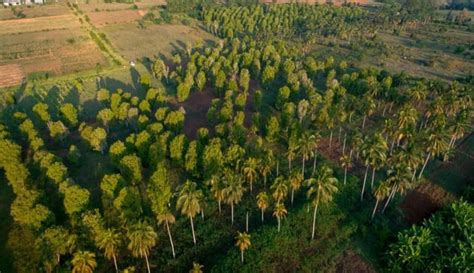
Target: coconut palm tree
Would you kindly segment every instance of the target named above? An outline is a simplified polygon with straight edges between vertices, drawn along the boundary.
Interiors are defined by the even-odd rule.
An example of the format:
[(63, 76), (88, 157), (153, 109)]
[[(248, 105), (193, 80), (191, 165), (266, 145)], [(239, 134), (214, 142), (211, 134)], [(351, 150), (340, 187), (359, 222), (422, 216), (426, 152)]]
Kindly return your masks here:
[(304, 179), (304, 178), (303, 174), (295, 170), (296, 171), (291, 172), (289, 178), (289, 182), (291, 189), (291, 205), (293, 205), (295, 191), (299, 190)]
[(314, 206), (313, 222), (312, 233), (312, 239), (314, 239), (315, 231), (316, 218), (318, 207), (320, 203), (327, 203), (333, 200), (333, 194), (337, 192), (338, 190), (336, 186), (337, 180), (333, 175), (333, 170), (327, 166), (322, 166), (320, 170), (317, 172), (315, 177), (310, 179), (306, 180), (306, 183), (309, 188), (307, 194), (308, 200), (309, 198)]
[(250, 235), (245, 232), (241, 233), (242, 232), (238, 232), (238, 234), (236, 238), (236, 245), (239, 249), (241, 253), (241, 262), (244, 263), (244, 251), (248, 249), (251, 246)]
[(260, 192), (257, 196), (257, 205), (258, 207), (261, 211), (261, 218), (262, 224), (264, 221), (264, 211), (268, 208), (269, 204), (269, 198), (267, 193), (265, 192)]
[(288, 193), (288, 184), (284, 177), (280, 176), (276, 178), (274, 182), (270, 188), (273, 192), (272, 196), (274, 200), (278, 203), (282, 202), (284, 200)]
[(273, 216), (277, 218), (278, 226), (278, 232), (280, 231), (281, 225), (281, 219), (284, 218), (287, 214), (288, 213), (283, 203), (277, 203), (274, 208)]
[(431, 157), (435, 157), (440, 154), (446, 151), (448, 147), (448, 143), (446, 142), (446, 138), (444, 132), (440, 132), (438, 131), (439, 132), (435, 132), (429, 133), (429, 134), (426, 140), (426, 153), (427, 155), (425, 161), (421, 170), (419, 174), (418, 179), (421, 179), (422, 176), (425, 168), (428, 162)]
[(151, 272), (149, 263), (148, 259), (148, 255), (152, 247), (154, 247), (157, 239), (157, 235), (152, 226), (147, 224), (145, 221), (140, 221), (130, 227), (127, 233), (129, 240), (128, 248), (132, 253), (133, 257), (141, 257), (145, 258), (147, 266), (148, 272), (149, 273)]
[(213, 175), (209, 181), (209, 182), (211, 186), (211, 191), (214, 197), (217, 201), (218, 202), (218, 206), (219, 214), (220, 214), (222, 210), (221, 208), (221, 204), (224, 199), (223, 191), (224, 187), (224, 183), (223, 182), (217, 175)]
[(304, 178), (305, 167), (305, 163), (310, 157), (314, 156), (313, 149), (314, 151), (315, 141), (315, 136), (307, 133), (303, 133), (299, 140), (299, 146), (298, 144), (300, 154), (302, 159), (302, 172), (301, 172)]
[(313, 176), (316, 170), (317, 156), (317, 151), (318, 147), (321, 137), (321, 135), (317, 132), (316, 132), (313, 134), (314, 138), (312, 142), (313, 155), (313, 167), (312, 174)]
[(388, 197), (390, 193), (391, 190), (388, 182), (383, 182), (378, 185), (378, 186), (374, 191), (374, 195), (376, 199), (376, 203), (372, 213), (371, 219), (373, 219), (379, 203), (382, 200)]
[(191, 273), (203, 273), (203, 270), (202, 270), (204, 266), (198, 263), (194, 262), (193, 263), (193, 268), (188, 272)]
[(286, 154), (286, 157), (288, 161), (288, 166), (289, 172), (291, 172), (292, 166), (292, 162), (296, 156), (296, 153), (298, 149), (298, 145), (296, 144), (296, 140), (292, 137), (290, 137)]
[(170, 242), (173, 258), (175, 258), (176, 257), (173, 240), (172, 235), (170, 231), (170, 225), (174, 224), (176, 219), (172, 212), (167, 208), (162, 211), (163, 212), (158, 213), (156, 217), (159, 224), (162, 225), (164, 224), (166, 228)]
[(231, 220), (233, 226), (234, 220), (234, 206), (240, 202), (243, 196), (245, 189), (243, 186), (241, 175), (233, 173), (229, 170), (225, 172), (223, 194), (224, 198), (224, 202), (231, 206)]
[(195, 235), (193, 219), (197, 213), (201, 212), (201, 203), (204, 196), (201, 190), (197, 189), (197, 183), (188, 180), (183, 186), (179, 194), (177, 202), (177, 207), (181, 212), (183, 214), (189, 217), (192, 230), (193, 240), (194, 244), (196, 244), (196, 240)]
[(363, 117), (362, 130), (364, 130), (366, 122), (367, 117), (369, 117), (373, 114), (376, 109), (376, 104), (374, 100), (370, 95), (365, 95), (362, 101), (363, 102), (362, 107), (363, 112), (364, 116)]
[(344, 170), (344, 181), (343, 183), (345, 186), (347, 178), (347, 173), (348, 169), (352, 167), (352, 161), (349, 155), (343, 155), (340, 159), (341, 166)]
[(74, 254), (74, 256), (72, 262), (73, 267), (72, 272), (73, 273), (92, 273), (95, 268), (96, 268), (97, 264), (95, 257), (96, 256), (94, 253), (87, 251), (79, 251)]
[(390, 202), (394, 197), (397, 192), (403, 195), (410, 189), (416, 185), (411, 181), (411, 172), (406, 164), (401, 164), (390, 168), (387, 172), (387, 177), (386, 182), (391, 190), (386, 202), (382, 210), (382, 214), (384, 212)]
[(270, 150), (266, 153), (265, 154), (264, 159), (260, 160), (259, 171), (261, 176), (262, 175), (264, 179), (264, 187), (266, 187), (267, 179), (268, 175), (271, 174), (274, 162), (273, 155), (272, 151)]
[(258, 173), (258, 167), (260, 164), (259, 160), (255, 159), (257, 158), (249, 157), (244, 163), (242, 170), (243, 175), (244, 175), (249, 183), (250, 187), (250, 192), (254, 191), (252, 186), (256, 179), (257, 179)]
[(364, 142), (362, 146), (362, 152), (364, 160), (366, 167), (361, 195), (361, 201), (363, 200), (363, 196), (365, 189), (368, 171), (371, 165), (373, 169), (372, 174), (372, 182), (371, 184), (373, 188), (373, 183), (375, 176), (375, 170), (383, 165), (386, 159), (386, 152), (388, 149), (387, 144), (385, 140), (381, 134), (377, 133), (370, 138), (365, 138)]
[(98, 248), (104, 251), (104, 255), (108, 260), (112, 259), (113, 260), (116, 271), (116, 272), (120, 271), (118, 270), (117, 259), (118, 249), (120, 245), (120, 234), (113, 229), (107, 229), (97, 234), (97, 244)]

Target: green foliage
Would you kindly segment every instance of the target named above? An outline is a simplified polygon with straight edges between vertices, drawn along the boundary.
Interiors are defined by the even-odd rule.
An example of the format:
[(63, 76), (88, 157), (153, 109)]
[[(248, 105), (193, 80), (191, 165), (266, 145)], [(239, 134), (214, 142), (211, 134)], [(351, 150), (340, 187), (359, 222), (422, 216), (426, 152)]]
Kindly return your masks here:
[(76, 126), (78, 122), (78, 118), (77, 109), (71, 103), (67, 103), (63, 105), (62, 105), (60, 109), (60, 111), (66, 122), (71, 126)]
[(389, 257), (388, 266), (391, 272), (416, 272), (420, 271), (441, 272), (447, 270), (451, 272), (468, 272), (474, 265), (474, 261), (472, 255), (474, 250), (473, 246), (474, 238), (474, 206), (464, 201), (459, 201), (444, 209), (423, 222), (422, 226), (413, 226), (409, 229), (401, 232), (398, 235), (397, 242), (390, 245), (388, 253)]
[(131, 155), (127, 155), (123, 157), (120, 161), (120, 169), (122, 173), (122, 174), (126, 179), (134, 184), (137, 184), (141, 182), (143, 178), (142, 173), (142, 165), (141, 161), (139, 157), (133, 154)]

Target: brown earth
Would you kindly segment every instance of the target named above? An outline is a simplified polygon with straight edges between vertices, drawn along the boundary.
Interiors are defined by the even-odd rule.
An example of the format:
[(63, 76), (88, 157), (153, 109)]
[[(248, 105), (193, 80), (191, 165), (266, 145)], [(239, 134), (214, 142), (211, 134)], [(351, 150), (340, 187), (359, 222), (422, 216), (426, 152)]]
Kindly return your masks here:
[(343, 254), (337, 266), (336, 271), (338, 273), (376, 273), (376, 271), (372, 268), (370, 264), (364, 260), (361, 256), (350, 249), (347, 249)]
[(188, 98), (185, 102), (174, 104), (178, 107), (183, 107), (186, 112), (186, 116), (184, 124), (184, 134), (190, 139), (195, 139), (197, 135), (196, 134), (198, 129), (203, 127), (211, 129), (207, 120), (207, 112), (214, 96), (210, 88), (204, 88), (203, 92), (192, 90)]
[(410, 224), (418, 223), (432, 215), (435, 212), (446, 204), (451, 202), (456, 198), (451, 194), (449, 193), (441, 187), (431, 182), (425, 182), (416, 187), (413, 191), (409, 192), (400, 206), (404, 212), (406, 221)]
[(23, 80), (25, 77), (23, 70), (20, 65), (14, 64), (10, 64), (8, 65), (4, 65), (0, 66), (0, 88), (9, 87), (15, 86), (21, 84)]

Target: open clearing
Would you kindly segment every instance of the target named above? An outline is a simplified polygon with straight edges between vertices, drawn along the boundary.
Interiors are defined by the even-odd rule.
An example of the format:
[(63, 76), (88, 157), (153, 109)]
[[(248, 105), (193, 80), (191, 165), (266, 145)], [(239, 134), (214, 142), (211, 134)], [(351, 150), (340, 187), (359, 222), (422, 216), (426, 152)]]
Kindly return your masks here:
[(99, 27), (111, 24), (124, 23), (132, 22), (137, 20), (141, 18), (144, 13), (142, 10), (119, 10), (115, 11), (111, 11), (93, 12), (87, 13), (87, 15), (90, 19), (91, 22), (94, 26)]
[(56, 75), (60, 75), (94, 68), (98, 64), (102, 66), (107, 65), (107, 61), (96, 45), (82, 29), (80, 24), (76, 17), (71, 14), (60, 15), (43, 17), (7, 20), (0, 21), (0, 65), (15, 64), (20, 65), (26, 74), (30, 74), (34, 72), (46, 72)]
[(7, 8), (0, 8), (0, 20), (19, 18), (15, 15), (15, 11), (18, 14), (23, 14), (27, 18), (41, 17), (50, 16), (54, 16), (67, 14), (70, 12), (66, 5), (62, 3), (51, 3), (53, 4), (43, 5), (19, 6)]
[(152, 58), (161, 54), (168, 56), (177, 50), (185, 48), (186, 43), (193, 43), (199, 40), (206, 42), (211, 42), (215, 40), (213, 36), (201, 30), (182, 25), (151, 25), (144, 28), (140, 28), (134, 23), (126, 23), (122, 24), (109, 25), (99, 29), (105, 33), (107, 37), (117, 50), (127, 59), (134, 60), (143, 57), (147, 57)]

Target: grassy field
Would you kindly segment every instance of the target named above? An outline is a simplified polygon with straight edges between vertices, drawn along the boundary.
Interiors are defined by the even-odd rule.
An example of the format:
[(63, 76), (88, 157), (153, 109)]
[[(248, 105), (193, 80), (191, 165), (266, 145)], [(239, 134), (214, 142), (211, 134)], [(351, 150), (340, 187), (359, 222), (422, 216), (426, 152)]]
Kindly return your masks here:
[(117, 50), (127, 59), (134, 60), (145, 56), (152, 58), (161, 54), (168, 56), (173, 52), (184, 48), (187, 43), (193, 43), (199, 40), (206, 42), (212, 42), (216, 39), (211, 35), (199, 29), (194, 28), (182, 25), (150, 25), (145, 28), (138, 28), (137, 23), (126, 23), (106, 26), (100, 29), (108, 38)]
[(69, 10), (64, 3), (52, 3), (47, 5), (39, 5), (23, 6), (11, 7), (7, 8), (3, 7), (0, 8), (0, 20), (12, 19), (24, 17), (25, 18), (29, 18), (50, 16), (54, 16), (68, 14)]

